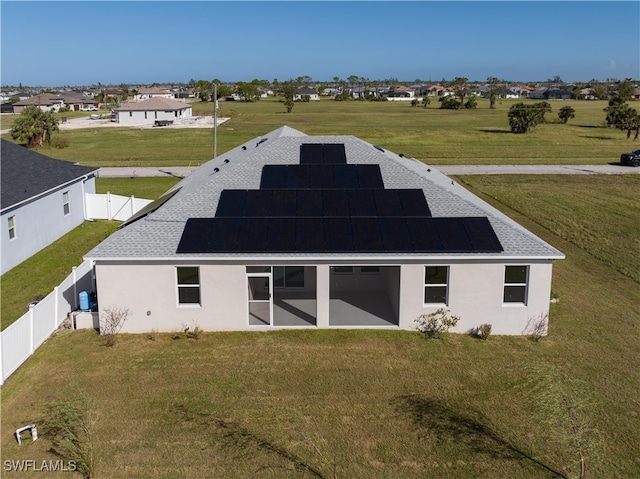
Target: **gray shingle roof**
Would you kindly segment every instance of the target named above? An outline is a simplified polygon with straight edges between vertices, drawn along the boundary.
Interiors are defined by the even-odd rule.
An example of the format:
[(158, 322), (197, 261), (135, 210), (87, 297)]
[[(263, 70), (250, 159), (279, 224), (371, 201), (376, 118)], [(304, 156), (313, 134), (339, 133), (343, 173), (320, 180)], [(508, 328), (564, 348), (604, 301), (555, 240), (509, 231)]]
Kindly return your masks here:
[[(246, 143), (203, 165), (171, 189), (181, 189), (174, 196), (155, 212), (119, 230), (90, 252), (86, 257), (105, 259), (144, 258), (183, 259), (190, 257), (221, 259), (253, 257), (249, 254), (175, 254), (187, 219), (214, 217), (222, 189), (259, 189), (263, 165), (299, 164), (300, 144), (305, 143), (344, 143), (348, 164), (377, 164), (380, 168), (385, 188), (419, 188), (423, 191), (433, 217), (459, 217), (480, 216), (488, 218), (504, 249), (502, 253), (467, 253), (455, 255), (463, 257), (494, 257), (555, 259), (565, 257), (562, 253), (548, 244), (435, 169), (413, 159), (404, 158), (388, 151), (381, 151), (368, 143), (352, 136), (309, 136), (286, 126)], [(304, 258), (305, 254), (273, 254), (272, 257), (289, 257)], [(410, 254), (394, 254), (393, 257), (421, 258), (426, 255)], [(339, 253), (312, 255), (339, 258)], [(373, 255), (348, 254), (349, 259)]]
[(1, 188), (1, 209), (3, 210), (23, 201), (39, 195), (47, 191), (97, 171), (95, 167), (80, 166), (71, 162), (51, 158), (3, 139), (0, 142)]

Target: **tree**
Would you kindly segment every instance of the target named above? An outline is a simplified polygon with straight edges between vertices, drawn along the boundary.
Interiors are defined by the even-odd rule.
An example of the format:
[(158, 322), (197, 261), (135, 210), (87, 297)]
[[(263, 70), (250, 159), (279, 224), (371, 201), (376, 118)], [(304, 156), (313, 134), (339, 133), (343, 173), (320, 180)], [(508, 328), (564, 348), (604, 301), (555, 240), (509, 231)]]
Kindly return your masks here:
[(537, 104), (525, 104), (520, 102), (511, 106), (508, 113), (508, 118), (512, 133), (521, 134), (528, 133), (533, 127), (542, 122), (542, 116), (540, 113), (540, 109)]
[(284, 98), (284, 104), (288, 113), (292, 113), (291, 112), (294, 106), (294, 97), (297, 91), (297, 87), (293, 81), (289, 80), (282, 83), (282, 87)]
[(571, 119), (575, 117), (575, 111), (572, 107), (568, 106), (563, 106), (558, 113), (558, 115), (559, 119), (563, 121), (563, 123), (567, 123), (569, 119)]
[(608, 96), (608, 91), (607, 87), (603, 84), (598, 82), (594, 84), (592, 81), (591, 86), (591, 94), (596, 98), (600, 100), (606, 99)]
[(455, 77), (451, 83), (451, 86), (454, 90), (455, 94), (460, 100), (458, 104), (458, 110), (464, 106), (464, 100), (467, 94), (469, 88), (467, 82), (468, 84), (468, 79), (465, 77)]
[(632, 132), (636, 132), (633, 141), (637, 140), (640, 135), (640, 116), (637, 110), (624, 103), (619, 103), (620, 99), (615, 97), (609, 101), (609, 107), (604, 109), (607, 113), (606, 122), (608, 126), (613, 126), (616, 128), (627, 132), (627, 139), (629, 139)]
[(546, 101), (542, 101), (535, 104), (534, 105), (536, 108), (540, 117), (540, 123), (546, 123), (545, 114), (551, 112), (552, 108), (550, 104)]
[(38, 146), (43, 146), (45, 142), (49, 143), (51, 131), (58, 131), (58, 121), (50, 111), (45, 112), (36, 106), (27, 106), (14, 123), (11, 133), (12, 138), (22, 143), (26, 143), (27, 147), (32, 148)]
[(476, 109), (477, 107), (477, 99), (476, 95), (470, 95), (467, 100), (467, 101), (464, 105), (465, 110), (466, 109)]
[(635, 88), (633, 84), (630, 79), (625, 79), (618, 87), (617, 95), (624, 101), (630, 100), (633, 95)]
[(208, 102), (210, 98), (212, 90), (212, 83), (206, 80), (197, 81), (194, 89), (198, 96), (202, 102)]
[(495, 109), (496, 98), (497, 92), (497, 87), (499, 80), (497, 77), (489, 77), (487, 78), (487, 82), (489, 85), (489, 91), (490, 109)]
[(455, 98), (455, 97), (451, 95), (447, 95), (439, 98), (439, 102), (441, 103), (440, 109), (460, 109), (462, 106), (459, 100)]

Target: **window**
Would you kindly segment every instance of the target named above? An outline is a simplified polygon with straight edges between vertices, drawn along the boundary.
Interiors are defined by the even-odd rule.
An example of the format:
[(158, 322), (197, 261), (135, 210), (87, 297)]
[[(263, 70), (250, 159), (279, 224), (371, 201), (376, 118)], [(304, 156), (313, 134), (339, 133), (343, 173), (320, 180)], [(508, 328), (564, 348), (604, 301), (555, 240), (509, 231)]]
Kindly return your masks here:
[(505, 266), (505, 273), (503, 303), (513, 303), (526, 304), (527, 296), (528, 266)]
[(65, 216), (70, 214), (70, 205), (69, 192), (67, 191), (62, 193), (62, 197), (63, 195), (63, 211)]
[(380, 267), (376, 266), (364, 266), (360, 268), (361, 275), (362, 274), (379, 274), (380, 272)]
[(178, 304), (200, 304), (200, 294), (199, 271), (199, 267), (177, 267), (177, 278), (178, 300)]
[(425, 266), (425, 285), (424, 300), (425, 304), (448, 304), (448, 286), (449, 266)]
[(9, 239), (11, 240), (15, 239), (16, 235), (15, 224), (15, 216), (12, 216), (8, 218), (8, 227)]
[(351, 266), (334, 266), (333, 269), (334, 274), (353, 274), (353, 267)]
[(274, 266), (273, 269), (274, 287), (279, 288), (304, 288), (304, 266)]
[(133, 116), (133, 115), (131, 111), (129, 113), (130, 118), (131, 117)]

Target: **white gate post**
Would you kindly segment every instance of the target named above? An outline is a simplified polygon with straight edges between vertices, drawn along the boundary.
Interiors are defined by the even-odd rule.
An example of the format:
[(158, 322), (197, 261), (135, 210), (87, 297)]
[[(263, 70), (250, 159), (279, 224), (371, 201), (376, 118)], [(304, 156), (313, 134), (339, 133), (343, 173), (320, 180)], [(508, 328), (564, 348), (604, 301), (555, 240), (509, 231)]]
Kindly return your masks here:
[(59, 324), (58, 321), (58, 317), (59, 295), (59, 287), (57, 286), (55, 287), (54, 288), (54, 319), (54, 331), (56, 330)]

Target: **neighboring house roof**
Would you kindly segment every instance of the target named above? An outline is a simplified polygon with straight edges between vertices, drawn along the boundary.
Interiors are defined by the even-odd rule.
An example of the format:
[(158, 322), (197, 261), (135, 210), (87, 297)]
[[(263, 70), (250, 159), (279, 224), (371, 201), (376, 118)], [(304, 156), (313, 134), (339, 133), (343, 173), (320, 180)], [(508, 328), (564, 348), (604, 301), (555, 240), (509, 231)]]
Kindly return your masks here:
[(162, 97), (154, 97), (147, 100), (136, 102), (128, 102), (115, 109), (115, 111), (170, 111), (183, 110), (191, 107), (190, 104), (176, 100)]
[(97, 168), (77, 165), (71, 162), (51, 158), (3, 139), (0, 141), (1, 167), (1, 209), (3, 210), (55, 188), (97, 171)]
[(151, 87), (147, 88), (141, 88), (138, 90), (138, 94), (171, 94), (172, 92), (168, 89), (156, 87)]
[(317, 95), (318, 93), (318, 91), (314, 88), (304, 86), (299, 89), (299, 94), (304, 95)]
[(40, 106), (42, 105), (47, 106), (56, 104), (64, 102), (60, 94), (55, 94), (43, 93), (24, 100), (19, 101), (13, 104), (16, 106), (29, 106), (31, 105)]
[[(430, 258), (482, 258), (555, 259), (564, 258), (563, 254), (441, 173), (417, 160), (401, 157), (352, 136), (309, 136), (285, 126), (248, 142), (201, 166), (169, 191), (173, 195), (156, 209), (150, 208), (148, 214), (124, 226), (87, 254), (87, 258), (106, 260), (130, 259), (135, 260), (162, 259), (179, 261), (191, 258), (226, 260), (272, 257), (312, 261), (320, 258), (345, 259), (384, 258), (395, 261), (418, 261)], [(189, 242), (188, 232), (198, 244), (207, 244), (206, 237), (213, 237), (210, 220), (220, 216), (225, 208), (234, 209), (234, 203), (225, 202), (223, 191), (242, 190), (280, 189), (267, 181), (265, 171), (280, 170), (290, 168), (292, 172), (301, 166), (302, 144), (327, 145), (343, 145), (346, 164), (338, 166), (357, 171), (376, 169), (385, 189), (401, 190), (411, 189), (423, 196), (431, 218), (486, 218), (479, 222), (486, 232), (486, 224), (498, 240), (501, 249), (455, 253), (396, 252), (322, 251), (311, 253), (278, 250), (249, 253), (245, 251), (210, 251), (194, 252), (182, 247)], [(250, 236), (255, 236), (257, 242), (266, 242), (265, 238), (252, 231)], [(326, 173), (331, 165), (313, 165)], [(349, 218), (350, 212), (340, 211), (339, 216)], [(205, 229), (198, 231), (199, 224)]]

